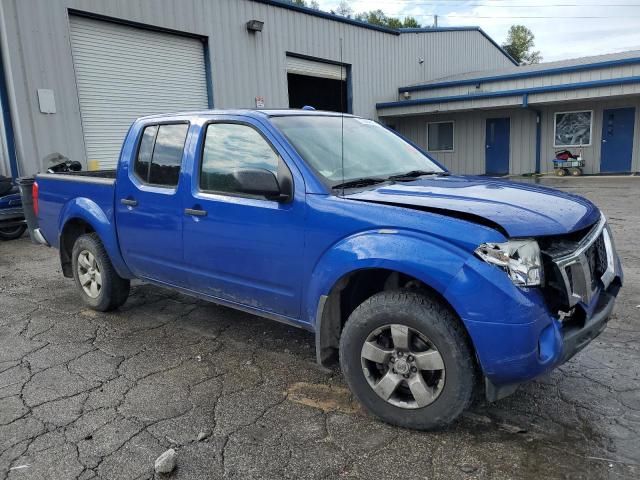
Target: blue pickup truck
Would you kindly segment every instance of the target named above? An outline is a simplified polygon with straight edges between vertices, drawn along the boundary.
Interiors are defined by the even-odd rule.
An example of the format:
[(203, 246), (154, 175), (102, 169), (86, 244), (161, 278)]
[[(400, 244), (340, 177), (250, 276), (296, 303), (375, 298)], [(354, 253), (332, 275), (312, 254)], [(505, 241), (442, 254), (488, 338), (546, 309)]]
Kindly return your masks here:
[(126, 301), (132, 278), (313, 331), (318, 362), (326, 368), (338, 362), (353, 393), (369, 411), (392, 424), (424, 430), (448, 425), (462, 413), (480, 388), (491, 401), (512, 393), (518, 385), (547, 372), (566, 361), (604, 330), (622, 282), (622, 270), (605, 216), (587, 199), (547, 188), (489, 178), (455, 176), (414, 145), (375, 122), (354, 116), (303, 110), (276, 111), (213, 111), (144, 117), (134, 123), (127, 134), (116, 170), (37, 175), (33, 190), (39, 228), (31, 233), (40, 242), (58, 249), (64, 275), (74, 279), (81, 298), (89, 307), (101, 311), (116, 309)]

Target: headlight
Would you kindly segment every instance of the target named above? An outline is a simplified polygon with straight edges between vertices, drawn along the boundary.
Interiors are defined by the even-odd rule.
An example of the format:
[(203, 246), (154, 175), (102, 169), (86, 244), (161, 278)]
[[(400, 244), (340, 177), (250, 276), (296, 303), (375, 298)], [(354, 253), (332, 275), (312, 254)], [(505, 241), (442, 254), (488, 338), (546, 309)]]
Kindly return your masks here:
[(512, 240), (502, 243), (486, 243), (479, 246), (475, 251), (476, 255), (486, 262), (497, 266), (503, 269), (509, 276), (515, 285), (522, 286), (537, 286), (541, 284), (543, 272), (540, 250), (537, 242), (532, 239), (525, 239), (523, 240)]

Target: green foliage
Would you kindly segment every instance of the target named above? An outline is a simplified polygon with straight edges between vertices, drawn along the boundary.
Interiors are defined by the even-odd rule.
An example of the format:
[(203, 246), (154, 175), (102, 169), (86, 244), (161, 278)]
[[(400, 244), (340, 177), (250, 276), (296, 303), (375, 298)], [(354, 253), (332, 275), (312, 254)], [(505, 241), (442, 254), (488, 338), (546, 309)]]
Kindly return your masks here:
[(515, 60), (522, 64), (528, 64), (539, 63), (542, 59), (540, 51), (534, 51), (533, 49), (535, 45), (535, 37), (531, 30), (523, 25), (512, 25), (509, 30), (506, 41), (502, 46)]
[(414, 17), (407, 16), (402, 20), (398, 18), (387, 16), (381, 9), (358, 13), (355, 17), (358, 20), (371, 24), (395, 29), (404, 28), (420, 28), (421, 26)]
[(311, 8), (318, 10), (320, 9), (319, 3), (315, 0), (289, 0), (290, 2), (291, 3), (295, 5), (300, 6)]
[[(330, 11), (330, 13), (349, 18), (353, 18), (371, 24), (395, 29), (406, 28), (421, 28), (421, 26), (414, 17), (408, 16), (403, 19), (387, 16), (381, 9), (362, 12), (355, 15), (351, 6), (348, 0), (342, 0), (336, 9)], [(319, 9), (319, 3), (315, 0), (287, 0), (294, 5)]]

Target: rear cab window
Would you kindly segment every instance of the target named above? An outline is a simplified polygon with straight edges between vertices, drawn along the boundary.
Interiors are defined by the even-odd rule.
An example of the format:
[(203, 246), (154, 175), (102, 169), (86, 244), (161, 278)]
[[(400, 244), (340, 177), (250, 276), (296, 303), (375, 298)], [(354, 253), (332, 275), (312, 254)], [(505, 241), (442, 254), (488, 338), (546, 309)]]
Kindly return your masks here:
[(138, 151), (134, 165), (135, 176), (144, 184), (168, 188), (176, 188), (178, 183), (189, 125), (188, 123), (176, 123), (172, 124), (148, 125), (143, 131)]

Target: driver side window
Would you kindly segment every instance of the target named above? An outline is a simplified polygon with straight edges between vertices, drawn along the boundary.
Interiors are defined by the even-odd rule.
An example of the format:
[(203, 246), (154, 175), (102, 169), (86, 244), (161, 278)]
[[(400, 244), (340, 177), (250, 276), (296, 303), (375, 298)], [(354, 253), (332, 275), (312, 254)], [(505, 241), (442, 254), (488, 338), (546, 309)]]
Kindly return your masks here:
[(251, 127), (246, 125), (230, 123), (214, 123), (207, 126), (201, 165), (199, 184), (201, 190), (205, 191), (241, 194), (233, 175), (234, 171), (240, 169), (266, 169), (278, 177), (279, 156), (261, 134)]

